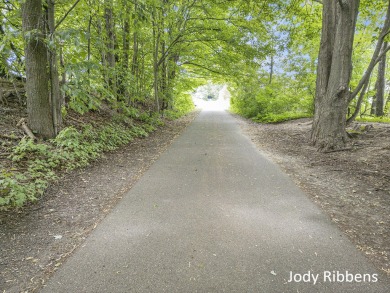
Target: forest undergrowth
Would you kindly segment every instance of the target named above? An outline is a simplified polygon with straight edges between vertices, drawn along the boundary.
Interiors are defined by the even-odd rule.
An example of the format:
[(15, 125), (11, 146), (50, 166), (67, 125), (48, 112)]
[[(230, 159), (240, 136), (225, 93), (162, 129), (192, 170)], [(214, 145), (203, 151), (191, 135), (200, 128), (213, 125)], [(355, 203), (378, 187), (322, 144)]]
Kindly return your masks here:
[(43, 195), (49, 184), (59, 179), (64, 173), (87, 166), (93, 161), (101, 157), (104, 152), (111, 151), (130, 142), (136, 138), (146, 137), (158, 127), (164, 125), (164, 120), (178, 118), (185, 113), (170, 110), (164, 119), (159, 115), (135, 110), (130, 113), (125, 113), (102, 106), (99, 110), (86, 113), (81, 115), (74, 111), (69, 110), (65, 117), (63, 130), (53, 139), (45, 141), (41, 140), (37, 141), (27, 136), (22, 129), (17, 127), (19, 119), (26, 116), (25, 107), (19, 105), (17, 101), (12, 101), (7, 106), (1, 108), (2, 114), (0, 120), (0, 135), (1, 139), (0, 152), (0, 209), (8, 209), (14, 207), (21, 207), (26, 204), (34, 202)]

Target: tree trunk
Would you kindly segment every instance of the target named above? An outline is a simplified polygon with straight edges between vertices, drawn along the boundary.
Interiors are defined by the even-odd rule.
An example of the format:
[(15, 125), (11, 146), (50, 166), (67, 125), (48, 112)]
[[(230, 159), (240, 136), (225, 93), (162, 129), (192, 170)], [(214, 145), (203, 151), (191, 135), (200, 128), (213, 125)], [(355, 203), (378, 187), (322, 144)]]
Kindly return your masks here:
[(50, 78), (48, 56), (48, 51), (45, 42), (45, 20), (41, 0), (30, 0), (23, 3), (22, 8), (22, 19), (23, 31), (25, 39), (25, 56), (26, 78), (27, 111), (28, 113), (28, 123), (33, 132), (45, 138), (53, 138), (55, 133), (50, 102), (50, 91), (49, 86)]
[(137, 70), (138, 74), (137, 75), (137, 79), (139, 79), (139, 85), (138, 87), (139, 91), (138, 93), (140, 97), (146, 97), (149, 95), (149, 91), (146, 90), (147, 79), (146, 72), (146, 64), (145, 41), (141, 39), (138, 45), (139, 49), (139, 60), (137, 63), (138, 67)]
[(156, 8), (154, 8), (153, 19), (153, 42), (154, 46), (153, 59), (153, 67), (154, 87), (155, 112), (160, 112), (159, 91), (159, 64), (158, 66), (159, 58), (159, 47), (161, 34), (160, 32), (159, 25)]
[(319, 150), (324, 151), (343, 149), (347, 141), (347, 137), (345, 129), (346, 125), (346, 116), (350, 95), (349, 86), (352, 68), (352, 54), (354, 35), (359, 4), (359, 0), (323, 0), (323, 22), (321, 42), (317, 73), (317, 78), (315, 102), (315, 113), (311, 137), (312, 142)]
[(134, 81), (134, 85), (132, 86), (131, 99), (134, 101), (136, 97), (138, 97), (140, 93), (141, 83), (141, 78), (139, 70), (139, 50), (138, 33), (134, 31), (133, 36), (133, 52), (131, 68), (132, 77)]
[(131, 96), (129, 100), (129, 104), (130, 104), (135, 101), (136, 98), (140, 95), (141, 81), (141, 74), (139, 71), (139, 53), (138, 30), (138, 20), (137, 16), (139, 12), (138, 9), (139, 9), (137, 0), (134, 1), (134, 5), (133, 34), (133, 53), (132, 58), (131, 69), (132, 79), (134, 83), (131, 88), (131, 92), (130, 94)]
[(123, 96), (127, 104), (130, 105), (130, 98), (129, 87), (128, 80), (129, 72), (128, 74), (129, 65), (130, 39), (130, 7), (129, 3), (125, 0), (123, 3), (123, 8), (125, 12), (124, 16), (124, 20), (122, 34), (122, 65), (121, 70), (120, 77), (118, 81), (118, 85), (120, 92)]
[(173, 107), (173, 91), (175, 83), (177, 64), (179, 60), (179, 54), (175, 53), (171, 53), (168, 59), (167, 86), (167, 91), (168, 109), (172, 109)]
[[(162, 101), (161, 110), (163, 111), (167, 109), (169, 104), (168, 100), (168, 96), (167, 73), (168, 68), (167, 67), (168, 65), (166, 59), (164, 59), (160, 66), (160, 92), (162, 96)], [(161, 55), (164, 56), (166, 52), (166, 44), (164, 39), (161, 43)]]
[(54, 46), (55, 41), (54, 37), (55, 29), (55, 5), (54, 0), (47, 0), (47, 18), (49, 33), (50, 40), (53, 45), (52, 46), (48, 53), (50, 68), (50, 92), (53, 120), (55, 135), (57, 135), (61, 129), (62, 125), (62, 117), (61, 108), (63, 104), (60, 89), (59, 83), (58, 62), (57, 54), (55, 44)]
[[(386, 60), (386, 54), (384, 54), (381, 58), (381, 59), (378, 65), (378, 73), (376, 82), (375, 87), (376, 92), (375, 99), (375, 115), (378, 116), (383, 116), (384, 114), (384, 100), (385, 82)], [(384, 42), (382, 49), (386, 48), (387, 46), (387, 42)]]
[(367, 79), (369, 79), (369, 78), (377, 63), (380, 61), (381, 53), (384, 54), (390, 49), (390, 47), (388, 47), (384, 50), (383, 44), (385, 39), (389, 34), (390, 30), (390, 1), (388, 1), (387, 13), (386, 14), (384, 24), (381, 30), (375, 49), (368, 67), (356, 88), (353, 91), (350, 97), (350, 101), (355, 98), (362, 88)]
[(369, 90), (370, 83), (370, 79), (368, 79), (363, 87), (363, 88), (360, 93), (354, 112), (347, 120), (346, 124), (347, 126), (351, 124), (356, 118), (360, 113), (361, 109), (361, 106), (367, 91), (368, 88)]
[(124, 1), (123, 5), (125, 6), (125, 11), (123, 33), (122, 39), (123, 41), (123, 67), (126, 71), (129, 67), (129, 60), (130, 42), (129, 38), (130, 34), (130, 7), (127, 2), (128, 1)]
[(112, 0), (105, 0), (104, 4), (105, 6), (104, 15), (105, 19), (106, 39), (106, 49), (107, 51), (105, 55), (107, 68), (108, 83), (112, 90), (116, 94), (117, 93), (116, 80), (115, 65), (116, 67), (115, 46), (115, 28), (114, 24), (113, 13)]
[(371, 115), (375, 116), (376, 114), (376, 96), (375, 94), (372, 98), (371, 104), (370, 115)]
[(275, 56), (271, 55), (270, 66), (270, 71), (269, 84), (273, 83), (272, 82), (274, 69), (274, 57)]
[[(88, 24), (87, 31), (88, 35), (87, 46), (87, 61), (90, 62), (91, 58), (91, 29), (93, 17), (91, 13), (92, 12), (90, 12)], [(88, 71), (88, 75), (90, 75), (90, 68), (88, 65), (87, 73)]]
[(154, 54), (153, 65), (154, 87), (154, 92), (155, 108), (156, 112), (160, 112), (159, 92), (159, 73), (158, 58), (159, 42), (160, 36), (158, 32), (156, 37), (155, 33), (154, 32), (155, 40)]

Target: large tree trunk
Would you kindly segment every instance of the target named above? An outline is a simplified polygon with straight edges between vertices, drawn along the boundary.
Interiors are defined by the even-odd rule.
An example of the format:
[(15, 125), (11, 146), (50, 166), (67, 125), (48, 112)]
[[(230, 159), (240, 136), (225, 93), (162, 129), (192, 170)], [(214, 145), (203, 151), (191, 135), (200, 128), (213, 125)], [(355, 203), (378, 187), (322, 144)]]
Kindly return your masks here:
[[(384, 54), (381, 58), (381, 59), (378, 65), (378, 73), (376, 82), (375, 87), (376, 92), (375, 99), (375, 115), (378, 116), (383, 116), (384, 114), (384, 100), (385, 82), (386, 60), (386, 54)], [(387, 42), (384, 42), (383, 47), (383, 51), (387, 46)]]
[(352, 62), (352, 54), (354, 35), (359, 4), (359, 0), (323, 0), (323, 22), (321, 42), (317, 73), (317, 79), (315, 103), (315, 113), (311, 137), (312, 142), (319, 150), (326, 151), (341, 149), (345, 147), (347, 137), (345, 129), (346, 125), (346, 115), (350, 96), (349, 85), (351, 76)]
[(25, 54), (26, 80), (27, 109), (28, 113), (28, 123), (30, 128), (37, 134), (45, 138), (53, 138), (55, 133), (50, 102), (50, 91), (49, 86), (50, 78), (48, 56), (48, 51), (44, 41), (45, 35), (44, 31), (45, 27), (45, 19), (41, 0), (30, 0), (23, 3), (22, 10), (22, 18), (23, 30), (25, 38)]

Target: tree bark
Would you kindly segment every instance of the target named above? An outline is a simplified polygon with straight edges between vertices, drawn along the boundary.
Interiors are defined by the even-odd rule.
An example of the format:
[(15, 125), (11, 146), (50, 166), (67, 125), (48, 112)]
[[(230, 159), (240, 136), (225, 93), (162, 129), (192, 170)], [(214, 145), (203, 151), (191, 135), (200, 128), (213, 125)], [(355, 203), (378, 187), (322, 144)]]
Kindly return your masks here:
[(50, 92), (54, 130), (56, 136), (61, 129), (62, 125), (62, 117), (61, 108), (63, 103), (60, 90), (59, 81), (58, 64), (57, 51), (56, 51), (54, 35), (55, 31), (55, 5), (54, 0), (47, 0), (47, 17), (50, 41), (52, 45), (51, 49), (48, 51), (50, 68)]
[(141, 85), (141, 78), (139, 70), (139, 50), (138, 33), (135, 31), (133, 34), (133, 52), (131, 68), (132, 77), (134, 81), (134, 85), (132, 86), (132, 90), (130, 100), (134, 100), (139, 96), (141, 89), (140, 91)]
[(123, 3), (125, 10), (124, 22), (123, 31), (122, 41), (123, 41), (123, 66), (126, 71), (129, 67), (129, 61), (130, 41), (129, 39), (130, 35), (130, 7), (127, 2), (128, 1), (124, 1)]
[(45, 20), (41, 0), (30, 0), (24, 2), (22, 6), (22, 23), (25, 42), (25, 56), (26, 78), (27, 111), (28, 113), (28, 123), (33, 132), (44, 138), (53, 138), (55, 133), (50, 102), (50, 91), (49, 86), (50, 78), (48, 56), (48, 51), (45, 42)]
[(270, 71), (269, 80), (269, 84), (272, 84), (273, 77), (274, 67), (274, 57), (275, 56), (271, 55), (270, 66)]
[[(375, 115), (378, 116), (383, 116), (384, 114), (384, 100), (385, 82), (386, 60), (386, 54), (384, 54), (379, 62), (378, 67), (378, 73), (376, 82), (375, 87), (376, 92), (375, 97)], [(384, 42), (382, 49), (382, 52), (387, 46), (387, 42)]]
[(129, 68), (129, 63), (130, 41), (130, 4), (125, 0), (122, 3), (125, 12), (123, 18), (124, 18), (123, 22), (122, 39), (122, 65), (120, 74), (120, 78), (118, 80), (118, 84), (119, 90), (124, 99), (129, 106), (130, 104), (130, 98), (129, 87), (130, 86), (128, 83), (129, 81), (127, 77), (129, 76), (128, 70)]
[(158, 21), (157, 10), (158, 9), (154, 8), (153, 15), (153, 42), (154, 46), (153, 50), (153, 67), (154, 87), (153, 85), (154, 90), (155, 110), (156, 112), (160, 112), (159, 90), (159, 64), (158, 66), (159, 58), (159, 49), (161, 34)]
[(359, 4), (359, 0), (345, 0), (341, 6), (339, 2), (331, 0), (325, 0), (323, 6), (323, 22), (321, 42), (317, 73), (317, 78), (315, 102), (315, 113), (311, 137), (312, 143), (322, 151), (330, 151), (344, 148), (347, 141), (347, 137), (345, 129), (346, 125), (346, 116), (350, 95), (349, 86), (352, 68), (352, 53), (354, 36)]
[(363, 87), (363, 88), (360, 93), (354, 112), (347, 120), (346, 124), (347, 126), (354, 121), (359, 114), (360, 112), (362, 103), (365, 95), (366, 95), (367, 89), (369, 89), (370, 83), (370, 79), (368, 79)]
[(116, 96), (117, 91), (116, 78), (115, 68), (116, 64), (115, 49), (115, 31), (113, 9), (113, 5), (112, 0), (105, 0), (104, 4), (105, 6), (104, 15), (105, 19), (106, 39), (106, 47), (107, 53), (106, 51), (105, 58), (106, 58), (105, 62), (108, 68), (107, 69), (108, 82)]
[[(87, 29), (88, 36), (87, 45), (87, 61), (90, 62), (91, 60), (91, 30), (93, 17), (91, 13), (92, 12), (88, 12), (90, 13), (89, 18)], [(87, 71), (89, 76), (90, 74), (90, 69), (89, 66)]]
[(131, 69), (132, 79), (134, 84), (132, 85), (131, 90), (129, 101), (129, 105), (136, 100), (136, 98), (140, 95), (141, 81), (141, 72), (139, 72), (139, 52), (138, 29), (138, 19), (137, 14), (138, 16), (139, 10), (138, 1), (136, 0), (134, 1), (134, 5), (133, 34), (133, 50)]

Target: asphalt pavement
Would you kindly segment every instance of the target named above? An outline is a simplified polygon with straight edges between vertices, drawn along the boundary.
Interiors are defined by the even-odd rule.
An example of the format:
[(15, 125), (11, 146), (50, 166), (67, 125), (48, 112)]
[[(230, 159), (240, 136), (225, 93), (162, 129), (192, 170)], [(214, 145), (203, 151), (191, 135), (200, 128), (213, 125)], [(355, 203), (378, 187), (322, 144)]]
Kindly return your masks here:
[(297, 186), (244, 135), (233, 117), (225, 112), (203, 111), (185, 131), (151, 167), (92, 233), (85, 242), (53, 276), (41, 291), (45, 293), (116, 292), (276, 292), (382, 293), (390, 292), (389, 279), (376, 270), (366, 258)]

